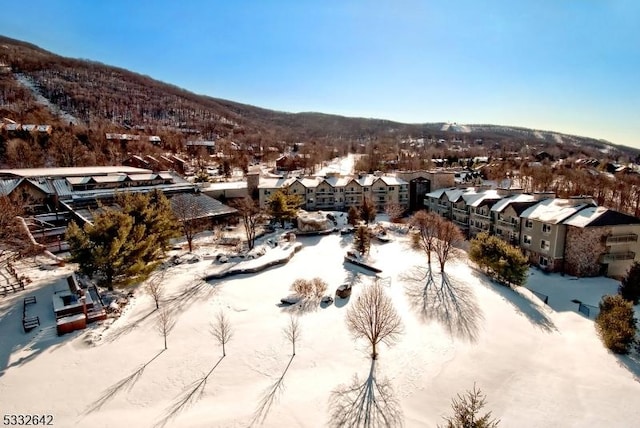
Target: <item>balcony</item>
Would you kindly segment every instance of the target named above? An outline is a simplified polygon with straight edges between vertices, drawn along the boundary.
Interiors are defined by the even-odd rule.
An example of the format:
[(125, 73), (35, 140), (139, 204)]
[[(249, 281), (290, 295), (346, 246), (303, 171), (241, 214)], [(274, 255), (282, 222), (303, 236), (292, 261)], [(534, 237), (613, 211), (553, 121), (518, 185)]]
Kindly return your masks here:
[(611, 245), (627, 243), (632, 242), (637, 242), (638, 238), (639, 237), (635, 234), (624, 234), (620, 235), (611, 235), (607, 236), (606, 241), (606, 245)]
[(605, 253), (600, 256), (600, 263), (609, 263), (617, 261), (631, 260), (635, 260), (635, 253), (630, 251), (626, 252), (612, 253)]
[(502, 220), (498, 219), (500, 220), (497, 220), (498, 225), (499, 225), (503, 228), (507, 228), (513, 230), (516, 228), (517, 228), (517, 223), (514, 223), (510, 221)]

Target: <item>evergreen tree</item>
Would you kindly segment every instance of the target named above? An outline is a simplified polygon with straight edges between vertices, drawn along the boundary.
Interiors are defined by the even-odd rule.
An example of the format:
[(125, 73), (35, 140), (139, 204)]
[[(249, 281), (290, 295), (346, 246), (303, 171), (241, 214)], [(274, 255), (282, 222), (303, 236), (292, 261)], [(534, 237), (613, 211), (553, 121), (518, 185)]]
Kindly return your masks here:
[(454, 412), (454, 416), (445, 417), (446, 423), (445, 428), (496, 428), (500, 421), (495, 419), (491, 419), (491, 411), (481, 416), (477, 415), (486, 404), (486, 396), (474, 385), (473, 390), (466, 391), (464, 395), (457, 394), (457, 398), (453, 398), (451, 406)]
[(360, 219), (360, 214), (358, 210), (355, 206), (351, 206), (348, 211), (348, 224), (354, 226), (357, 224)]
[(114, 285), (127, 282), (131, 277), (136, 277), (140, 270), (140, 263), (131, 257), (131, 252), (137, 250), (128, 239), (132, 236), (133, 218), (126, 214), (110, 209), (95, 216), (93, 224), (89, 223), (82, 229), (72, 222), (68, 228), (66, 238), (70, 246), (71, 260), (78, 263), (82, 273), (91, 276), (96, 276), (100, 284), (106, 286), (112, 291)]
[(268, 213), (276, 220), (280, 222), (283, 228), (285, 221), (292, 221), (297, 216), (298, 208), (302, 203), (301, 199), (298, 195), (294, 195), (278, 190), (271, 196), (267, 202)]
[(525, 283), (528, 267), (528, 262), (526, 257), (519, 248), (510, 245), (501, 239), (483, 232), (477, 235), (471, 242), (469, 254), (470, 259), (488, 272), (488, 274), (501, 280), (514, 285), (519, 286)]
[(376, 208), (372, 201), (369, 198), (365, 197), (360, 208), (360, 218), (364, 220), (368, 224), (374, 221), (376, 216)]
[(176, 223), (171, 213), (168, 201), (160, 191), (146, 195), (140, 194), (118, 194), (116, 200), (122, 211), (109, 208), (94, 216), (94, 224), (88, 223), (82, 228), (72, 222), (67, 231), (67, 237), (70, 247), (72, 261), (79, 263), (81, 272), (90, 276), (96, 276), (100, 284), (112, 289), (116, 285), (126, 285), (144, 280), (157, 266), (169, 245), (169, 240), (176, 234)]
[(357, 227), (354, 236), (354, 248), (361, 254), (365, 254), (369, 251), (371, 243), (371, 233), (368, 226), (362, 225)]
[(640, 263), (634, 262), (627, 274), (622, 280), (619, 290), (620, 295), (625, 299), (632, 302), (635, 306), (639, 303), (640, 299)]
[(620, 354), (627, 354), (630, 350), (635, 338), (636, 330), (636, 320), (634, 317), (634, 311), (631, 302), (626, 300), (619, 295), (605, 295), (599, 305), (600, 311), (595, 321), (597, 330), (606, 347), (615, 353)]

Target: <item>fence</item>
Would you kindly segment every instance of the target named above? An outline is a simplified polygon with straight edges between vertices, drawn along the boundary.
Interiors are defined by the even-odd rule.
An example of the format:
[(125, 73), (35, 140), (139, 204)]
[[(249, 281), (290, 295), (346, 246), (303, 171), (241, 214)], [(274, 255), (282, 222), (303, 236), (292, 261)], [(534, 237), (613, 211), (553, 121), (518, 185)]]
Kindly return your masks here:
[(578, 311), (584, 315), (588, 318), (590, 318), (592, 313), (595, 317), (598, 307), (592, 305), (588, 305), (581, 302), (579, 302)]
[(527, 289), (530, 291), (537, 297), (545, 304), (548, 305), (549, 296), (538, 292), (529, 288)]

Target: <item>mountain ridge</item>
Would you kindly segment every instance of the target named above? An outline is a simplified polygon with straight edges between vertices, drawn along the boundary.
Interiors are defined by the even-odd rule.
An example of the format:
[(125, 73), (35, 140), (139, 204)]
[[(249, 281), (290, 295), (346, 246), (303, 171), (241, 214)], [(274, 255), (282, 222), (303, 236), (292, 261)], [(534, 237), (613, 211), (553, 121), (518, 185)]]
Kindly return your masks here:
[(42, 111), (15, 82), (15, 73), (21, 73), (28, 77), (43, 96), (61, 110), (77, 118), (89, 128), (124, 130), (137, 126), (159, 134), (193, 135), (189, 138), (226, 138), (239, 141), (252, 140), (303, 142), (316, 139), (373, 140), (401, 137), (451, 138), (456, 135), (473, 140), (486, 139), (500, 143), (505, 141), (556, 144), (570, 143), (609, 150), (610, 148), (637, 155), (638, 149), (617, 144), (605, 140), (525, 127), (488, 124), (467, 124), (468, 132), (453, 132), (442, 129), (447, 122), (404, 123), (380, 118), (352, 117), (320, 112), (290, 112), (274, 110), (194, 92), (131, 70), (105, 64), (99, 61), (64, 57), (31, 43), (0, 36), (0, 64), (9, 68), (11, 73), (0, 74), (0, 117), (14, 117), (26, 123), (40, 116), (55, 121), (55, 115)]

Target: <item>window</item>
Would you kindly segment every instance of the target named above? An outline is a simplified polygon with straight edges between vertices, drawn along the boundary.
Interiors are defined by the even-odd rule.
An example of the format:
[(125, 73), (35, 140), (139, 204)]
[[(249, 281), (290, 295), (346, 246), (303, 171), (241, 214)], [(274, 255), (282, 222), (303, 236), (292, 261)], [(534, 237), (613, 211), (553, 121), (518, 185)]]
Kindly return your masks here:
[(389, 186), (389, 191), (394, 191), (394, 187), (392, 185), (390, 188)]
[(502, 229), (498, 229), (500, 228), (496, 229), (496, 234), (500, 236), (501, 236), (503, 232), (502, 233)]
[(369, 190), (368, 186), (367, 188), (366, 186), (364, 189), (364, 192), (368, 192)]
[(526, 219), (525, 223), (525, 227), (529, 229), (531, 229), (533, 226), (533, 224), (532, 220), (528, 219)]
[(549, 241), (543, 240), (541, 240), (540, 244), (540, 248), (543, 250), (549, 250), (550, 246), (550, 245)]
[(541, 267), (542, 266), (547, 267), (549, 263), (547, 257), (542, 257), (542, 255), (539, 259), (539, 263)]
[(527, 235), (523, 235), (523, 243), (526, 245), (530, 245), (531, 243), (531, 236)]
[(546, 234), (549, 234), (551, 231), (551, 225), (546, 224), (542, 224), (542, 232)]

